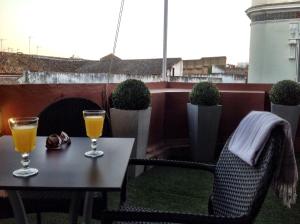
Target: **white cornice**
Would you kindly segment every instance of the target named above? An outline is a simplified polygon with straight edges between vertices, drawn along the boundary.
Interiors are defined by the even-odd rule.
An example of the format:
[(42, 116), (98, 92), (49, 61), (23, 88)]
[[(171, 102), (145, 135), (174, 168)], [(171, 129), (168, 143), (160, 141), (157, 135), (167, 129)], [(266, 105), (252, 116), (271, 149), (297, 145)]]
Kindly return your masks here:
[(295, 2), (297, 3), (287, 3), (271, 4), (261, 5), (250, 7), (250, 8), (246, 10), (246, 14), (249, 16), (253, 13), (265, 11), (292, 11), (299, 10), (300, 8), (300, 2)]
[(287, 3), (292, 3), (300, 1), (298, 0), (252, 0), (252, 6), (262, 5), (271, 4)]

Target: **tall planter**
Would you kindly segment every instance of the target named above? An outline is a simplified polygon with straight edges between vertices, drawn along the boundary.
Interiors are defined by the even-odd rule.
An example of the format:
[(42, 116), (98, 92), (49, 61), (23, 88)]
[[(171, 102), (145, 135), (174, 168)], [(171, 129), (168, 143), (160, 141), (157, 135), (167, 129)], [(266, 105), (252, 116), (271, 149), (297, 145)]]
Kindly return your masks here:
[(300, 111), (300, 105), (296, 105), (294, 106), (275, 104), (271, 103), (271, 112), (281, 117), (289, 122), (291, 126), (293, 140), (295, 139), (298, 126)]
[(219, 122), (221, 117), (222, 107), (221, 105), (209, 106), (200, 105), (200, 106), (189, 103), (187, 104), (188, 118), (189, 132), (190, 140), (192, 155), (192, 160), (199, 162), (213, 162), (214, 160), (216, 143), (218, 135)]
[[(112, 133), (114, 137), (128, 137), (135, 138), (134, 146), (131, 154), (131, 158), (140, 158), (144, 159), (146, 154), (146, 150), (148, 143), (149, 128), (150, 124), (151, 111), (151, 107), (146, 108), (148, 109), (142, 110), (124, 110), (113, 108), (110, 109), (111, 123), (112, 129)], [(129, 176), (136, 176), (140, 175), (143, 171), (145, 167), (139, 166), (130, 167), (128, 173), (129, 171)]]

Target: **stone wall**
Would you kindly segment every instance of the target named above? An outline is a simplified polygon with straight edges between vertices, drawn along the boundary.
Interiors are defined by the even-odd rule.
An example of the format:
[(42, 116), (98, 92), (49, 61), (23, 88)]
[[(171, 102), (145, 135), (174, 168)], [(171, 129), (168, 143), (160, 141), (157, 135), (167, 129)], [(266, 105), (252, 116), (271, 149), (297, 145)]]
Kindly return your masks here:
[(145, 82), (162, 82), (163, 80), (161, 76), (153, 75), (145, 75), (141, 76), (137, 75), (115, 74), (111, 74), (109, 75), (105, 73), (71, 73), (49, 72), (25, 72), (23, 76), (19, 79), (19, 83), (23, 84), (28, 83), (38, 84), (65, 83), (119, 83), (127, 79), (136, 79), (141, 80)]
[[(29, 83), (36, 84), (40, 84), (73, 83), (119, 83), (125, 80), (130, 79), (137, 79), (147, 83), (152, 82), (164, 82), (162, 76), (156, 75), (143, 75), (111, 74), (109, 75), (105, 73), (71, 73), (49, 72), (25, 72), (23, 76), (18, 79), (18, 83), (23, 84)], [(235, 75), (227, 74), (213, 74), (215, 75), (191, 76), (175, 76), (167, 77), (166, 81), (175, 82), (179, 82), (194, 83), (208, 81), (215, 83), (245, 83), (246, 81), (245, 77), (241, 76), (241, 77)]]

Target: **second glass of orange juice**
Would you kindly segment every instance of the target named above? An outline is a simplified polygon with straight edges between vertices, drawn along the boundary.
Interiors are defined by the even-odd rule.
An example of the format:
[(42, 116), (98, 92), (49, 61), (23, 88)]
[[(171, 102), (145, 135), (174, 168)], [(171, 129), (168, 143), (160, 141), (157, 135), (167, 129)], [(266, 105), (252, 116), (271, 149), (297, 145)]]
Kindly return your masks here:
[(86, 132), (87, 136), (91, 139), (91, 148), (93, 149), (85, 153), (85, 156), (94, 158), (97, 157), (103, 156), (103, 151), (99, 150), (97, 150), (97, 142), (98, 138), (102, 136), (102, 132), (104, 123), (105, 115), (105, 110), (83, 110), (83, 115), (85, 123)]
[(29, 157), (29, 153), (33, 151), (35, 149), (36, 145), (36, 139), (38, 123), (38, 117), (25, 117), (23, 118), (11, 118), (8, 120), (9, 126), (10, 127), (13, 139), (15, 151), (16, 151), (22, 155), (22, 159), (21, 163), (23, 167), (13, 172), (13, 175), (19, 177), (26, 177), (34, 175), (38, 173), (38, 170), (35, 168), (30, 168), (29, 165), (30, 162)]

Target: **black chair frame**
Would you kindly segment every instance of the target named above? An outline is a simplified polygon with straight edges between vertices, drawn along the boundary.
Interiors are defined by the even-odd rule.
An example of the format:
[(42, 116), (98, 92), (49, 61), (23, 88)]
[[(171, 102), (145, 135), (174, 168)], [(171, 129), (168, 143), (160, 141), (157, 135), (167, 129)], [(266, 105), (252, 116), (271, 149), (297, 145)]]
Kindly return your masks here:
[[(214, 214), (213, 207), (213, 200), (211, 194), (208, 204), (208, 215), (176, 212), (165, 212), (140, 208), (132, 208), (130, 209), (126, 208), (126, 180), (125, 180), (123, 189), (121, 193), (121, 205), (120, 210), (110, 210), (102, 212), (101, 215), (102, 222), (106, 224), (111, 223), (114, 221), (129, 222), (144, 222), (174, 223), (194, 223), (201, 224), (199, 223), (212, 224), (249, 224), (253, 223), (258, 213), (267, 194), (270, 185), (272, 181), (273, 173), (277, 166), (280, 159), (280, 153), (282, 146), (282, 131), (276, 128), (272, 133), (272, 137), (269, 141), (262, 154), (267, 154), (270, 158), (263, 180), (264, 184), (260, 186), (258, 191), (253, 200), (250, 211), (246, 214), (235, 216), (229, 215), (231, 216), (218, 215)], [(162, 160), (132, 159), (130, 161), (130, 165), (161, 166), (180, 167), (182, 168), (197, 169), (211, 172), (216, 177), (216, 165), (182, 161)], [(274, 150), (268, 150), (273, 145)]]

